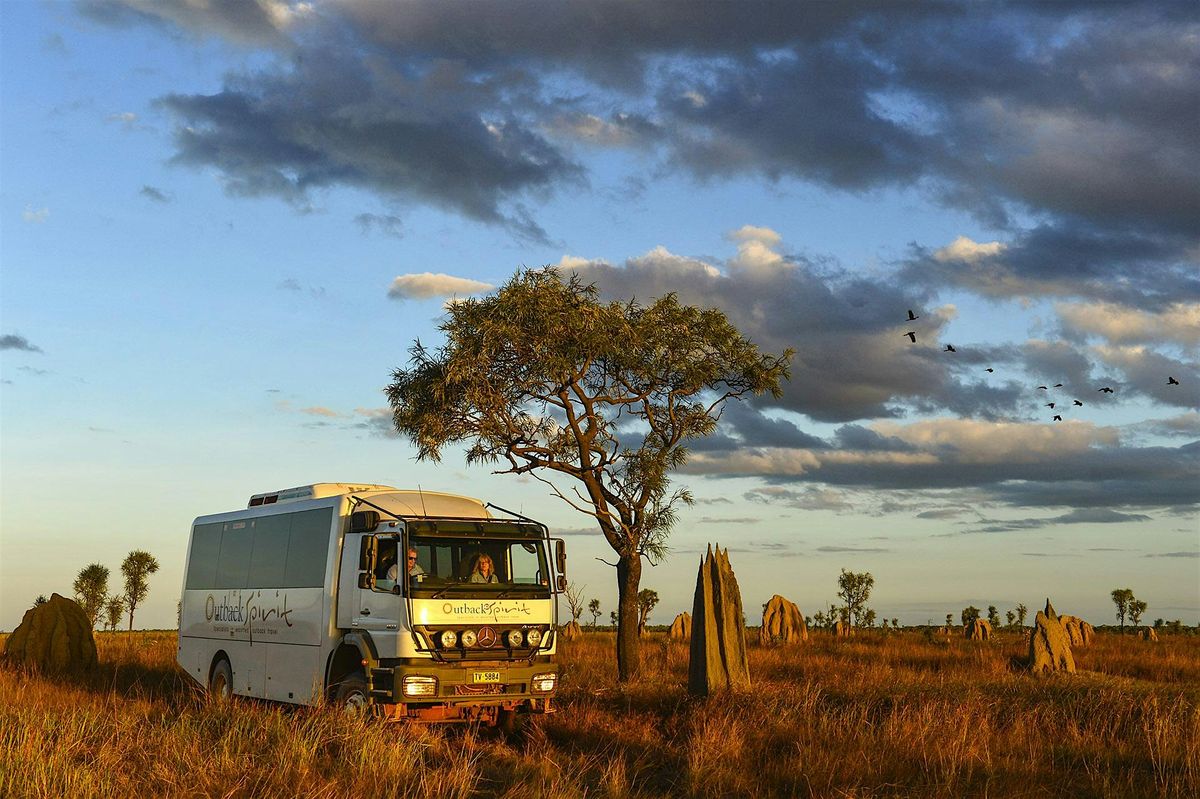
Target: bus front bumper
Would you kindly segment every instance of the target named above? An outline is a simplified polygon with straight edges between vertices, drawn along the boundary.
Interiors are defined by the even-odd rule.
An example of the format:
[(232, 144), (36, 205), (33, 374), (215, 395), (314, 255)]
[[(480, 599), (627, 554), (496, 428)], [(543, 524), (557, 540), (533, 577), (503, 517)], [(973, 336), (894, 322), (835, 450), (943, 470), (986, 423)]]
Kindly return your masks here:
[(477, 661), (468, 663), (431, 663), (395, 665), (371, 669), (371, 697), (377, 705), (382, 705), (387, 718), (415, 718), (440, 721), (493, 719), (497, 710), (543, 713), (554, 713), (553, 699), (557, 691), (558, 665), (546, 662)]

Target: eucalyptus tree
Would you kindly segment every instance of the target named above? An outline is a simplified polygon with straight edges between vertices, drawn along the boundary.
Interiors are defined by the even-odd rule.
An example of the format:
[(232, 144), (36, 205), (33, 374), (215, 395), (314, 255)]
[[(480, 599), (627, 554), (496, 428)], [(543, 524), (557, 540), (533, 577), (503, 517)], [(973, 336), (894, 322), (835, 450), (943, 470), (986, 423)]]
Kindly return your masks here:
[(644, 558), (652, 564), (665, 555), (678, 504), (692, 502), (687, 490), (672, 490), (669, 474), (687, 461), (689, 441), (713, 433), (726, 401), (768, 392), (777, 398), (789, 373), (790, 350), (778, 355), (764, 354), (732, 325), (721, 310), (684, 305), (671, 293), (648, 304), (601, 300), (597, 287), (547, 267), (520, 271), (492, 295), (452, 303), (439, 327), (446, 340), (436, 351), (415, 342), (407, 368), (396, 369), (387, 391), (396, 430), (416, 444), (419, 459), (437, 460), (446, 445), (464, 445), (467, 463), (498, 464), (497, 472), (533, 477), (544, 482), (554, 495), (591, 518), (616, 557), (618, 608), (617, 662), (619, 679), (630, 680), (640, 668), (637, 601)]

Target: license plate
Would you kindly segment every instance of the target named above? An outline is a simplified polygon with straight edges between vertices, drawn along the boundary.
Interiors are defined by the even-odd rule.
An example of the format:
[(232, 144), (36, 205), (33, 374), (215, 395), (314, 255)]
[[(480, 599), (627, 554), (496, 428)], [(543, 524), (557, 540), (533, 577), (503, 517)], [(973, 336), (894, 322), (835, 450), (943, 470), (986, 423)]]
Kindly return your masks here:
[(502, 671), (479, 671), (473, 672), (473, 683), (499, 683), (502, 679)]

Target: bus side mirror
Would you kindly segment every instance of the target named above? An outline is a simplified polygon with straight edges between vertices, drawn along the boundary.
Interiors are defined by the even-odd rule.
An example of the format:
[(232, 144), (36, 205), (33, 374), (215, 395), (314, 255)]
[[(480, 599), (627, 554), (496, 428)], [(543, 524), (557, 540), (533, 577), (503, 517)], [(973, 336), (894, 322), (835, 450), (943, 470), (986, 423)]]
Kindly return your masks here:
[(372, 532), (378, 528), (380, 521), (380, 514), (375, 511), (356, 511), (351, 514), (349, 532), (354, 533), (363, 533)]
[(373, 570), (377, 553), (377, 539), (373, 536), (364, 536), (361, 541), (359, 559), (359, 571), (369, 571)]
[(566, 555), (565, 542), (561, 539), (555, 539), (556, 549), (556, 569), (560, 577), (565, 577), (566, 571)]
[(560, 574), (557, 579), (557, 589), (558, 593), (565, 593), (567, 589), (568, 583), (567, 578), (563, 575)]

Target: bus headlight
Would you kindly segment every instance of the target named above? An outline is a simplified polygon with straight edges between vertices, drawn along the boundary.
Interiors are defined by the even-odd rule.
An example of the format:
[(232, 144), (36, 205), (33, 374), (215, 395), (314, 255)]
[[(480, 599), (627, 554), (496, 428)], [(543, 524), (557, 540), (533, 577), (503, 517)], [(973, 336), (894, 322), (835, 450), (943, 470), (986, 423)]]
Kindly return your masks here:
[(531, 688), (532, 692), (548, 693), (555, 690), (557, 677), (556, 673), (535, 674), (531, 680)]
[(464, 630), (461, 634), (461, 642), (463, 647), (469, 648), (474, 646), (477, 641), (477, 635), (475, 631), (471, 630)]
[(457, 635), (455, 631), (451, 630), (445, 630), (439, 634), (439, 641), (442, 648), (452, 648), (456, 646), (457, 642)]
[(423, 676), (406, 676), (403, 680), (403, 694), (407, 697), (436, 696), (437, 690), (437, 679), (433, 677)]
[(526, 638), (527, 644), (531, 647), (537, 647), (542, 639), (542, 634), (540, 630), (535, 628), (528, 631)]
[(522, 645), (523, 635), (520, 630), (510, 630), (506, 635), (506, 640), (509, 648), (517, 648)]

